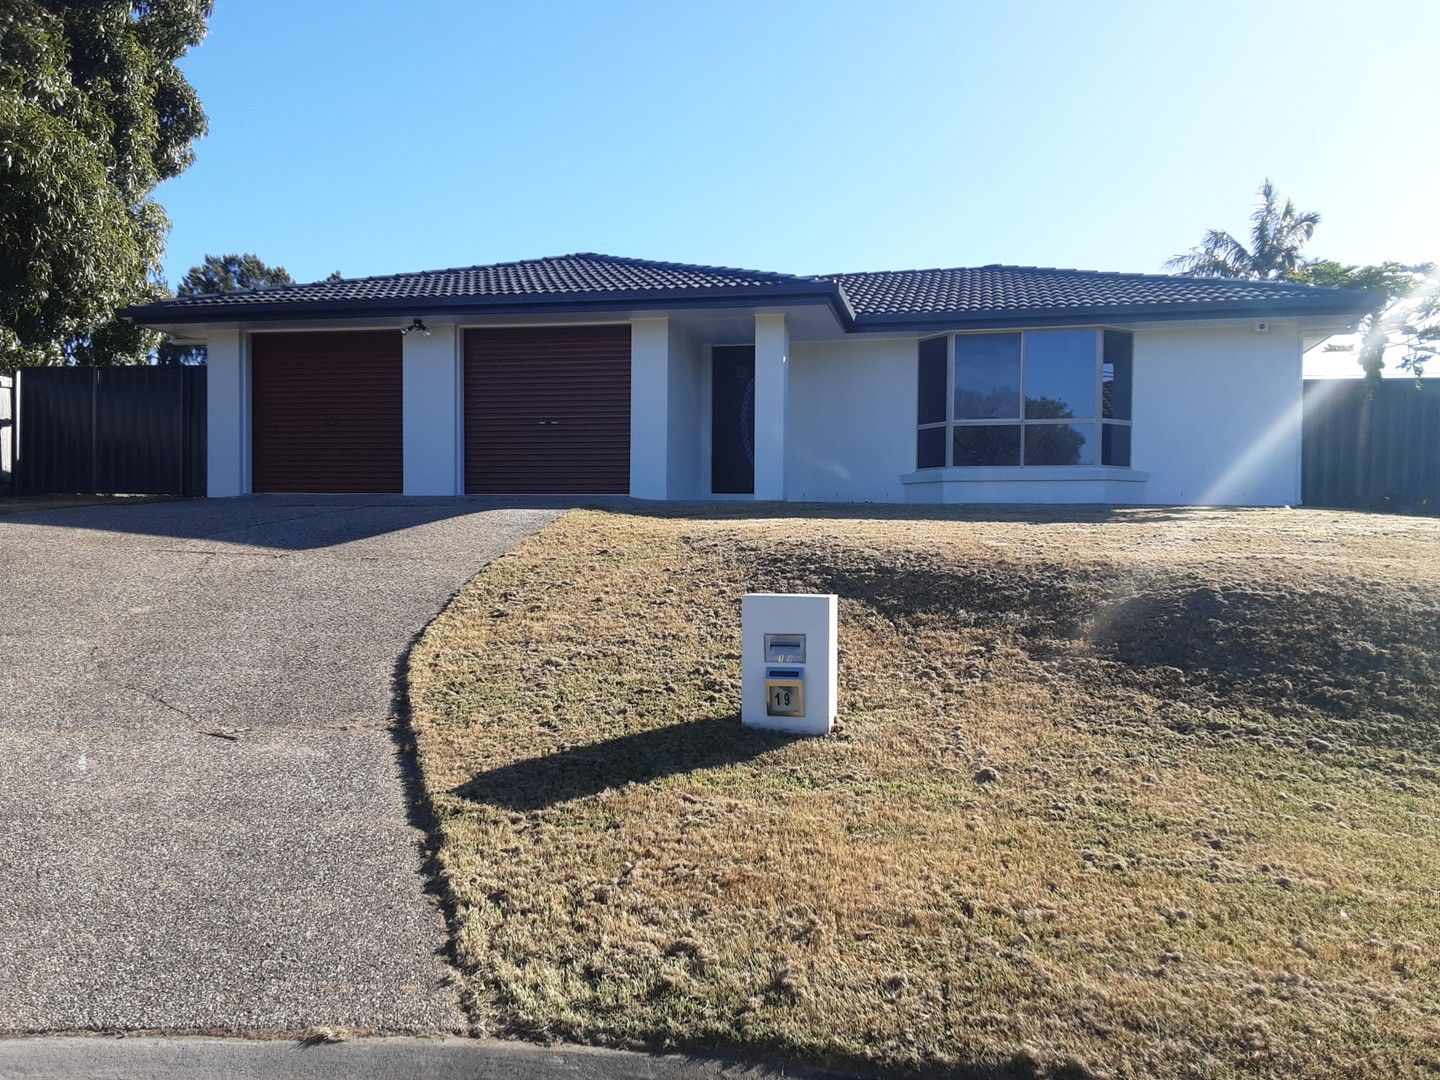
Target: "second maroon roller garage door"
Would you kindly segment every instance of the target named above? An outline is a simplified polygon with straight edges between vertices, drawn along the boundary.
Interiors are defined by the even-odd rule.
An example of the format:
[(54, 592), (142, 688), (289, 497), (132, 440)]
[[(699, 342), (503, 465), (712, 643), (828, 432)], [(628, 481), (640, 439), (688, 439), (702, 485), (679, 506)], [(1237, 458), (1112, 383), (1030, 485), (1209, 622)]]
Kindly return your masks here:
[(400, 492), (402, 488), (402, 336), (396, 331), (261, 333), (251, 336), (252, 489), (257, 492)]
[(630, 441), (630, 327), (618, 326), (468, 330), (464, 339), (465, 486), (467, 493), (628, 493)]

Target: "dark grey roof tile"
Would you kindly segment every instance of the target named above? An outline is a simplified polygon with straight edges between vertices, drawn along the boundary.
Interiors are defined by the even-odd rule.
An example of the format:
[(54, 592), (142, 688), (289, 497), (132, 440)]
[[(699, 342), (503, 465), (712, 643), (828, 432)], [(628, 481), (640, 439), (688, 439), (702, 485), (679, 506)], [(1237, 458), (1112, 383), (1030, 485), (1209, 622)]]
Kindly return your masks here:
[(1002, 314), (1016, 312), (1039, 313), (1052, 310), (1193, 306), (1199, 311), (1211, 306), (1275, 302), (1300, 306), (1313, 299), (1317, 307), (1334, 302), (1335, 291), (1291, 283), (997, 265), (988, 266), (834, 274), (826, 276), (841, 285), (859, 317), (889, 317)]
[(997, 265), (808, 276), (581, 253), (556, 257), (458, 268), (280, 286), (243, 292), (190, 297), (127, 309), (122, 313), (145, 322), (200, 321), (222, 317), (299, 317), (325, 314), (425, 308), (494, 310), (514, 306), (670, 303), (798, 297), (829, 302), (842, 322), (859, 329), (906, 325), (1018, 323), (1066, 317), (1178, 317), (1233, 316), (1247, 312), (1360, 314), (1379, 305), (1378, 295), (1285, 283)]

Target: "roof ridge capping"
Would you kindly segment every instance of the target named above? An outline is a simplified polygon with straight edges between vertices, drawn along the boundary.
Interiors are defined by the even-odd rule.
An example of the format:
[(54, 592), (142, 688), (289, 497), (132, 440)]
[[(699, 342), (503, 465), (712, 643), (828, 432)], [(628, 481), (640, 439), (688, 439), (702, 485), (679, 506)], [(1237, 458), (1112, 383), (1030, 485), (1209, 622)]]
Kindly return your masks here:
[(567, 255), (535, 260), (521, 260), (541, 262), (570, 258), (587, 258), (620, 265), (642, 265), (658, 268), (678, 270), (700, 271), (771, 278), (787, 281), (820, 282), (829, 280), (821, 275), (805, 275), (722, 265), (684, 262), (612, 255), (593, 252), (578, 252)]

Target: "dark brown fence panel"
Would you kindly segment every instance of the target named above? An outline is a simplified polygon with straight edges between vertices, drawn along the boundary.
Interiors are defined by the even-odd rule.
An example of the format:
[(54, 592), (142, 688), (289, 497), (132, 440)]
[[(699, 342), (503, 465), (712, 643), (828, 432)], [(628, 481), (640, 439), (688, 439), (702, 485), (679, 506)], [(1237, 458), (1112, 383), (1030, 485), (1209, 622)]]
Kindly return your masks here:
[(18, 372), (15, 491), (24, 494), (205, 494), (205, 368), (179, 366), (118, 368), (28, 368)]
[(1388, 510), (1407, 513), (1440, 514), (1440, 380), (1387, 379), (1373, 385), (1365, 380), (1326, 379), (1305, 381), (1302, 447), (1302, 500), (1306, 505)]

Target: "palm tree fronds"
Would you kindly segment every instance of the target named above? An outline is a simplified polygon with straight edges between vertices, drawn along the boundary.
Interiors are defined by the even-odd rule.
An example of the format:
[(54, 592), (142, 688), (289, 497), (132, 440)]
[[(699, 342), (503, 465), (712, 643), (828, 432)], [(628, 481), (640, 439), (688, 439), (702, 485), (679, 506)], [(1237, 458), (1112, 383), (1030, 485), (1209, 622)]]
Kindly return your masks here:
[(1300, 212), (1289, 198), (1283, 201), (1271, 180), (1266, 176), (1258, 192), (1260, 200), (1252, 213), (1248, 248), (1224, 230), (1207, 230), (1200, 245), (1164, 263), (1166, 270), (1178, 270), (1191, 275), (1259, 279), (1275, 279), (1293, 275), (1306, 264), (1301, 252), (1322, 218), (1315, 211)]
[(1216, 277), (1249, 277), (1248, 268), (1253, 260), (1250, 252), (1237, 240), (1224, 230), (1207, 230), (1200, 245), (1170, 259), (1164, 265), (1166, 270), (1175, 270), (1193, 276)]

